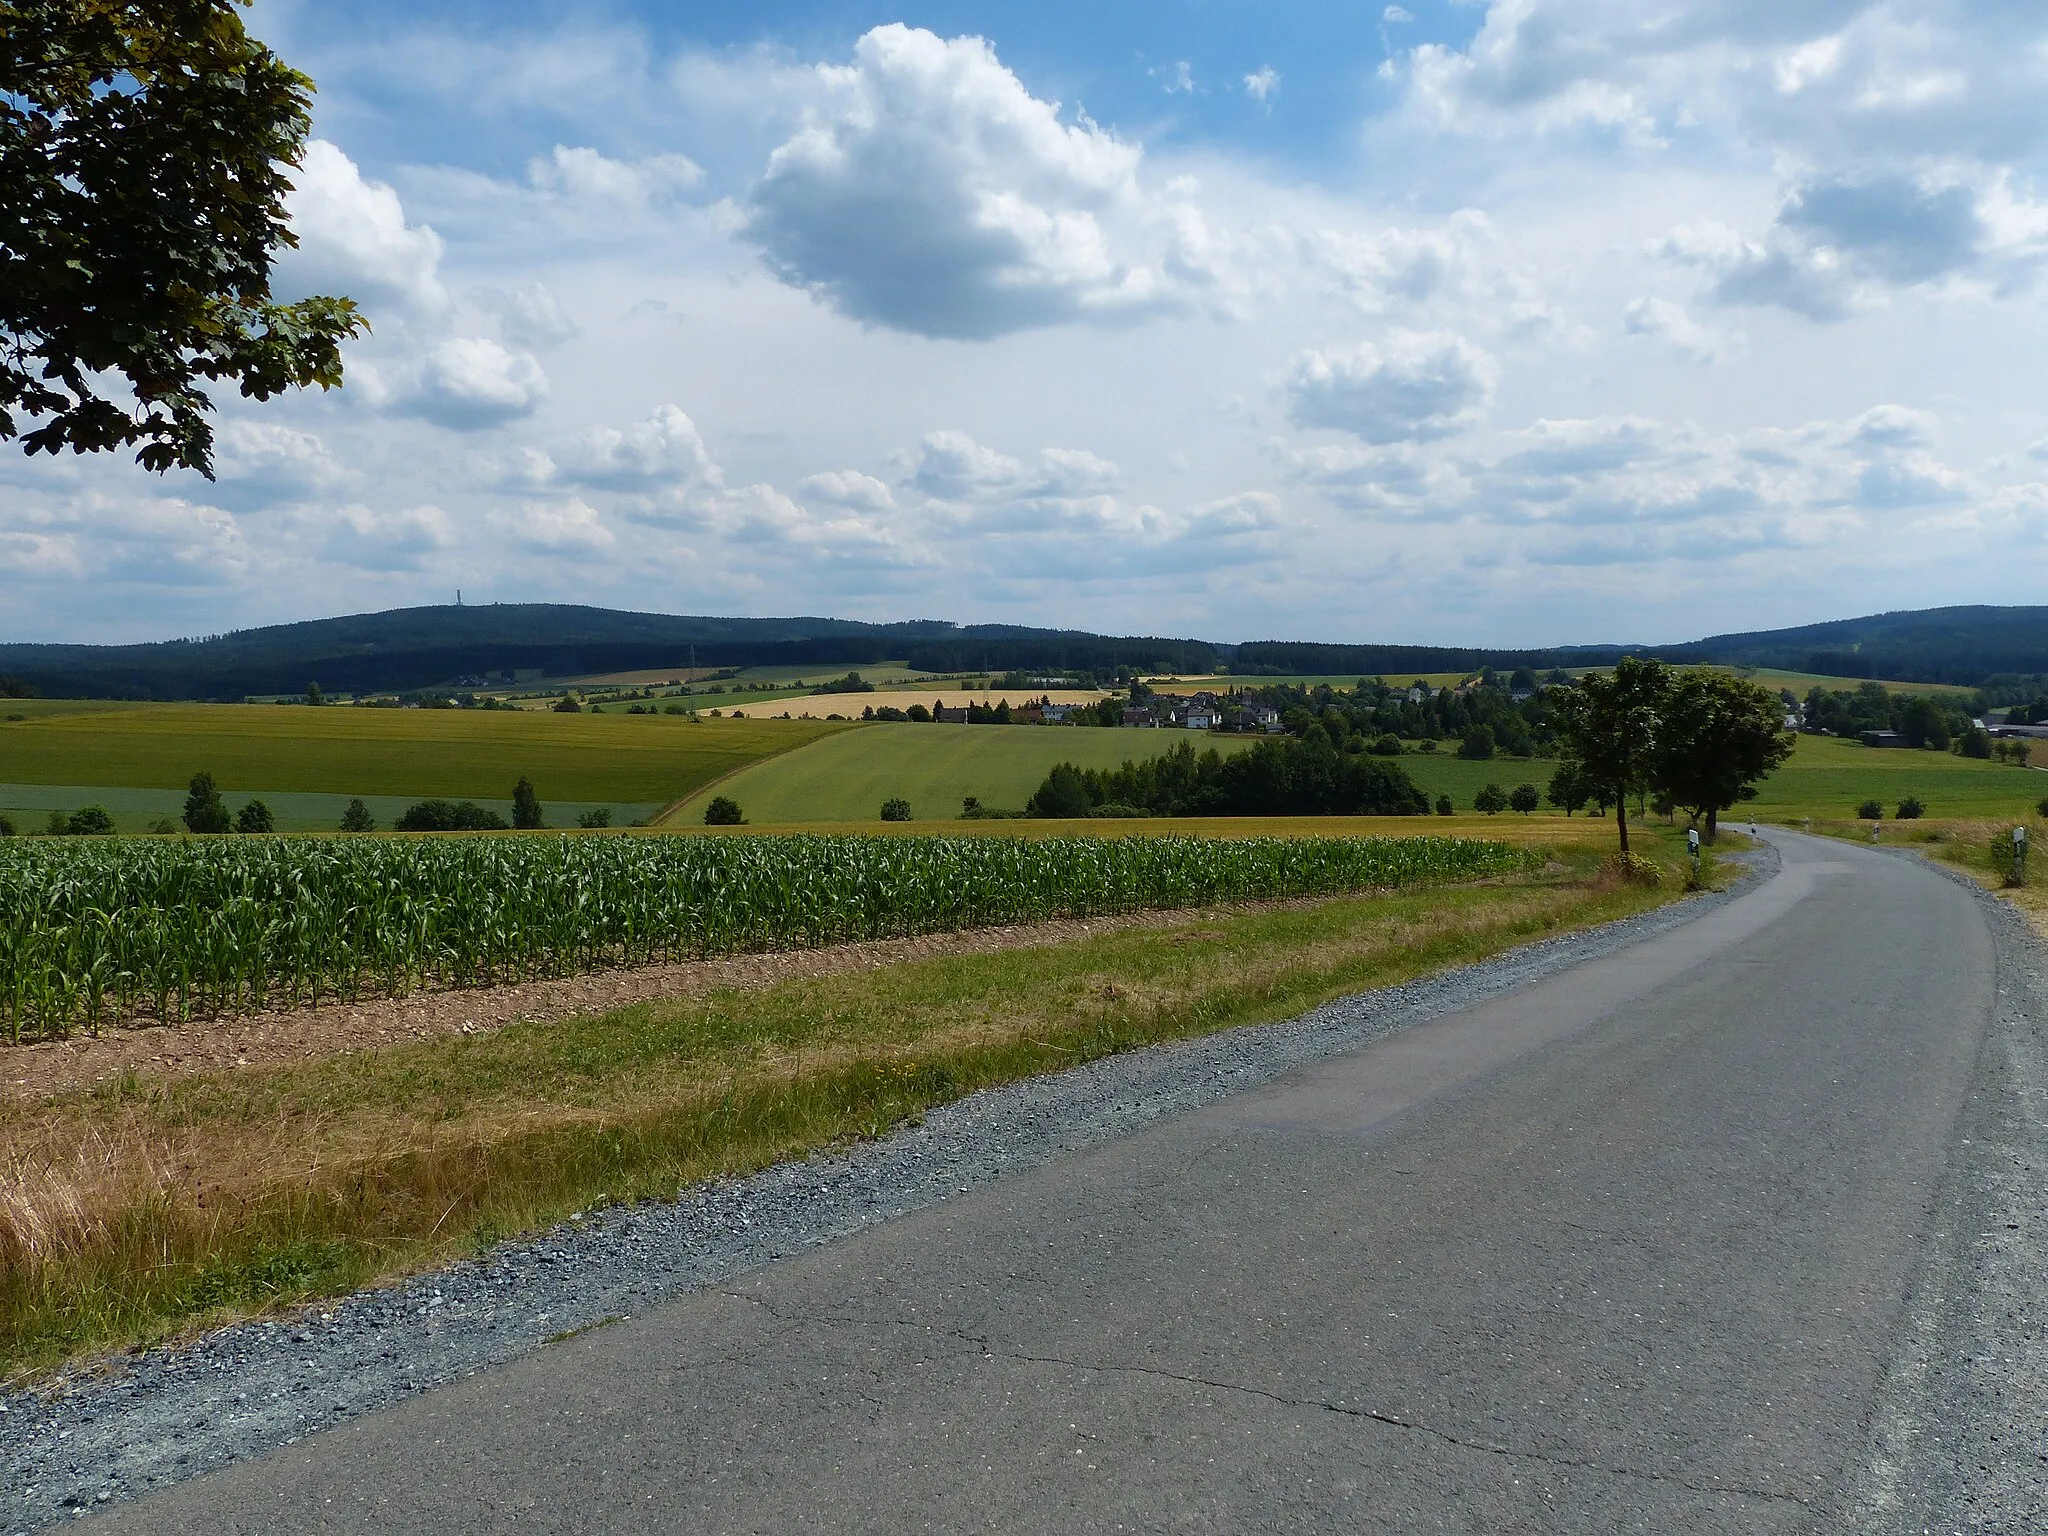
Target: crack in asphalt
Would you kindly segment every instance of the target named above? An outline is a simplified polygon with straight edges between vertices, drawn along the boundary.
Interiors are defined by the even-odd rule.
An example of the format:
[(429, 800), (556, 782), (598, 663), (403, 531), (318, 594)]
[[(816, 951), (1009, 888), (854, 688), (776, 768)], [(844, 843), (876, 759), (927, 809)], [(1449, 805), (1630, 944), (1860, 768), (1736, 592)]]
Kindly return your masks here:
[(713, 1293), (753, 1305), (778, 1322), (793, 1326), (839, 1326), (900, 1328), (973, 1346), (983, 1358), (1025, 1365), (1044, 1365), (1102, 1374), (1134, 1375), (1260, 1399), (1282, 1406), (1360, 1419), (1430, 1437), (1459, 1449), (1497, 1457), (1648, 1482), (1704, 1494), (1721, 1494), (1796, 1506), (1811, 1514), (1817, 1506), (1795, 1493), (1740, 1484), (1704, 1483), (1643, 1469), (1507, 1446), (1465, 1437), (1438, 1427), (1374, 1409), (1316, 1398), (1296, 1397), (1241, 1383), (1195, 1376), (1150, 1366), (1097, 1362), (994, 1346), (990, 1337), (914, 1319), (833, 1314), (794, 1315), (762, 1298), (724, 1287), (713, 1287)]

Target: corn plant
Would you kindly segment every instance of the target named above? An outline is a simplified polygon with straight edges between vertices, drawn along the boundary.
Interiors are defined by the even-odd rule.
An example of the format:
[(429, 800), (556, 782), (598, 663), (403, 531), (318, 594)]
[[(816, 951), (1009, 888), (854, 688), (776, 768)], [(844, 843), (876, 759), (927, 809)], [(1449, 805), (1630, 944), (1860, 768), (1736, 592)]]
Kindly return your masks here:
[(1435, 837), (1223, 840), (1188, 836), (1025, 839), (800, 835), (764, 837), (313, 839), (0, 842), (0, 1036), (15, 1042), (60, 1037), (115, 1021), (177, 1022), (434, 988), (470, 987), (707, 956), (899, 937), (952, 929), (1471, 879), (1517, 868), (1524, 856), (1506, 844)]

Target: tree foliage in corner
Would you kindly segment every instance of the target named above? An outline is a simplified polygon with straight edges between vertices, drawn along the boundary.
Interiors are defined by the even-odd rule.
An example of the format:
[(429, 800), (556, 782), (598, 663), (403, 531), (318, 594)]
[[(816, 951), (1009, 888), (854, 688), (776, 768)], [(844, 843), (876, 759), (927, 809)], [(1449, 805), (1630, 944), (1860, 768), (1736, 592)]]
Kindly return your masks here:
[(283, 205), (307, 133), (312, 83), (245, 33), (238, 0), (0, 0), (0, 339), (0, 439), (20, 438), (29, 453), (102, 451), (139, 444), (138, 463), (158, 472), (181, 466), (211, 476), (213, 438), (205, 383), (232, 380), (244, 396), (265, 400), (290, 388), (341, 383), (340, 343), (364, 328), (351, 301), (327, 296), (274, 304), (269, 281), (274, 252), (295, 244)]

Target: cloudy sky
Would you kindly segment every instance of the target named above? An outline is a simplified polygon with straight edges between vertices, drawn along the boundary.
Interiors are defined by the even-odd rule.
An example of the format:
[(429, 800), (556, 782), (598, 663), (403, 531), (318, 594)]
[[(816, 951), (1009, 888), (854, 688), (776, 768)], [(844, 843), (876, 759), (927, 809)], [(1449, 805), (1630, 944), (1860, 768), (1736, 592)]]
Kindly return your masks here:
[(1663, 640), (1939, 603), (2040, 601), (2048, 567), (2048, 436), (2042, 266), (2048, 254), (2048, 9), (2037, 0), (1285, 0), (872, 4), (857, 0), (578, 4), (517, 0), (259, 0), (251, 28), (321, 87), (279, 291), (352, 294), (376, 329), (350, 352), (345, 390), (258, 406), (221, 402), (219, 481), (151, 477), (124, 460), (0, 459), (4, 639), (139, 640), (436, 600), (573, 601), (669, 612), (991, 620), (1239, 639), (1527, 643)]

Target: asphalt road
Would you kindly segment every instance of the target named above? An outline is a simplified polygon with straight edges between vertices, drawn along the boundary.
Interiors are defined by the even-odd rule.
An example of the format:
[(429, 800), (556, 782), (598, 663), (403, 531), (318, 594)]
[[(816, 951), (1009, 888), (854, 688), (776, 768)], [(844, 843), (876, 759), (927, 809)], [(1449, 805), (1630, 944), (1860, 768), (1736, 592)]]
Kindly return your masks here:
[(1951, 882), (1907, 860), (1787, 835), (1780, 876), (1671, 933), (1094, 1150), (675, 1302), (115, 1512), (106, 1529), (164, 1531), (922, 1531), (1769, 1532), (1843, 1528), (1938, 1216), (1942, 1185), (1995, 999), (1997, 967), (1982, 904)]

